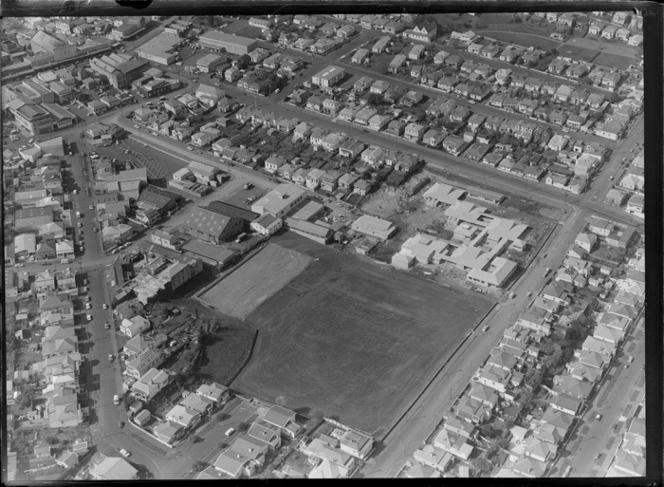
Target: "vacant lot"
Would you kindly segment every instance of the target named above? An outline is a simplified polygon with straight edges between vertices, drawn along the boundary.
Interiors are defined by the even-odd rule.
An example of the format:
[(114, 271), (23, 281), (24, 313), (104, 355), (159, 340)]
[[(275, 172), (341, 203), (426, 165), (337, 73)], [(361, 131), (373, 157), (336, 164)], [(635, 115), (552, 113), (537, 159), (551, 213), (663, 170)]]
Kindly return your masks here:
[(601, 52), (598, 56), (594, 58), (593, 62), (598, 65), (606, 67), (616, 68), (620, 70), (625, 70), (631, 65), (637, 62), (637, 58), (630, 58), (623, 56), (609, 53), (605, 52)]
[(412, 275), (375, 265), (317, 244), (290, 232), (274, 239), (278, 244), (317, 259), (302, 273), (249, 316), (248, 320), (260, 330), (252, 360), (232, 385), (235, 389), (269, 400), (284, 395), (289, 408), (323, 412), (327, 416), (337, 416), (344, 423), (381, 435), (443, 362), (490, 305), (490, 299), (441, 287)]
[(238, 318), (244, 318), (277, 292), (305, 269), (312, 259), (298, 252), (275, 245), (270, 244), (227, 277), (201, 296), (202, 300), (212, 308), (230, 316)]
[(572, 58), (576, 60), (579, 60), (587, 62), (591, 62), (597, 55), (600, 51), (595, 50), (568, 44), (564, 44), (557, 50), (561, 56), (567, 56)]

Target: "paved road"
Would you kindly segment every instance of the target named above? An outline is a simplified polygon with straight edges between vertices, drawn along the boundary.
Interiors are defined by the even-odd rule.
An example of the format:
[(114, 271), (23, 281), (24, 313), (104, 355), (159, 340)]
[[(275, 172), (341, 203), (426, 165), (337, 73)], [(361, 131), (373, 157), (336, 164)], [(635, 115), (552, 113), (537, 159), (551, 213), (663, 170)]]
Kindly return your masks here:
[[(645, 373), (642, 367), (645, 362), (645, 334), (643, 328), (643, 318), (622, 347), (631, 351), (618, 354), (601, 385), (586, 414), (582, 417), (579, 437), (564, 448), (567, 452), (559, 463), (558, 474), (568, 466), (572, 466), (570, 477), (604, 477), (612, 461), (628, 423), (619, 419), (625, 406), (639, 404), (645, 393)], [(634, 356), (634, 361), (630, 364), (626, 359), (628, 355)], [(598, 412), (602, 415), (601, 421), (595, 419)], [(597, 454), (602, 454), (598, 460)]]
[[(370, 460), (362, 472), (365, 477), (378, 478), (390, 478), (395, 476), (415, 450), (420, 447), (441, 420), (444, 412), (448, 409), (470, 381), (473, 374), (487, 358), (491, 350), (501, 339), (505, 329), (511, 325), (532, 298), (527, 295), (530, 290), (535, 294), (545, 285), (544, 270), (561, 262), (568, 247), (570, 238), (580, 230), (585, 221), (583, 212), (576, 209), (554, 232), (547, 243), (540, 251), (541, 255), (547, 254), (547, 258), (541, 257), (536, 259), (528, 272), (522, 275), (511, 289), (516, 295), (515, 299), (499, 303), (476, 330), (474, 334), (464, 345), (436, 379), (403, 420), (385, 440), (385, 449), (376, 457)], [(477, 331), (486, 323), (491, 328), (486, 332)]]
[[(465, 98), (453, 93), (444, 93), (439, 90), (413, 82), (407, 79), (402, 79), (380, 73), (374, 70), (353, 64), (346, 61), (336, 62), (345, 68), (349, 73), (365, 75), (377, 80), (382, 80), (386, 81), (392, 85), (398, 85), (405, 88), (420, 91), (432, 99), (440, 97), (453, 99), (459, 105), (463, 105), (470, 109), (473, 113), (478, 113), (487, 116), (497, 116), (506, 119), (521, 120), (530, 122), (534, 122), (538, 125), (550, 128), (557, 134), (563, 134), (560, 127), (552, 123), (540, 121), (535, 121), (529, 117), (518, 113), (513, 113), (502, 110), (484, 103), (472, 103)], [(591, 134), (574, 133), (574, 138), (586, 142), (598, 142), (606, 145), (610, 147), (615, 143)]]
[[(461, 354), (452, 361), (407, 417), (386, 441), (386, 450), (377, 458), (371, 461), (366, 470), (367, 476), (393, 476), (410, 454), (419, 446), (439, 420), (446, 407), (441, 407), (461, 392), (456, 384), (465, 384), (518, 313), (525, 306), (525, 292), (543, 286), (542, 270), (558, 261), (581, 224), (586, 213), (577, 209), (549, 243), (548, 248), (557, 250), (546, 259), (541, 259), (531, 272), (524, 275), (513, 289), (519, 297), (514, 301), (500, 305), (488, 319), (492, 329), (467, 342)], [(81, 190), (74, 204), (84, 208), (83, 225), (86, 254), (77, 267), (88, 271), (94, 319), (86, 328), (90, 331), (93, 345), (91, 357), (93, 380), (99, 382), (99, 390), (89, 387), (98, 419), (93, 428), (101, 450), (106, 451), (125, 447), (134, 453), (132, 460), (147, 467), (159, 478), (170, 478), (166, 473), (179, 464), (164, 456), (165, 449), (130, 428), (120, 429), (117, 421), (126, 420), (124, 408), (113, 406), (112, 395), (121, 390), (119, 363), (109, 364), (108, 354), (117, 352), (116, 336), (103, 329), (103, 324), (110, 319), (110, 312), (101, 308), (102, 302), (109, 302), (107, 285), (100, 267), (112, 259), (102, 255), (98, 235), (92, 231), (93, 220), (86, 213), (90, 198)], [(169, 139), (142, 134), (153, 147), (159, 147), (184, 160), (200, 160), (224, 166), (224, 170), (254, 179), (263, 187), (267, 179), (240, 166), (230, 168), (208, 154), (194, 154)], [(414, 144), (412, 148), (425, 155), (428, 162), (442, 168), (450, 169), (472, 179), (485, 178), (487, 169)], [(596, 205), (582, 201), (583, 197), (575, 197), (543, 185), (533, 185), (532, 190), (539, 200), (553, 204), (564, 201), (594, 210)], [(280, 104), (274, 109), (282, 114), (310, 120), (326, 128), (335, 129), (339, 127), (323, 115)], [(344, 127), (344, 131), (352, 133), (371, 143), (402, 149), (408, 142), (392, 139), (384, 134), (368, 133), (355, 126)], [(496, 173), (489, 186), (506, 192), (523, 193), (530, 182)], [(71, 166), (79, 188), (84, 188), (92, 183), (83, 172), (81, 160)], [(87, 119), (86, 124), (98, 120), (118, 120), (123, 126), (132, 125), (117, 112)], [(224, 87), (242, 102), (249, 104), (255, 101), (255, 96), (237, 89)], [(78, 138), (83, 127), (78, 125), (57, 133), (66, 137)], [(137, 103), (124, 108), (123, 112), (138, 107)], [(317, 60), (324, 66), (328, 60), (324, 57)], [(320, 67), (314, 64), (308, 71), (313, 72)], [(177, 91), (183, 92), (192, 90), (188, 87)], [(285, 97), (288, 93), (282, 93), (275, 99)]]

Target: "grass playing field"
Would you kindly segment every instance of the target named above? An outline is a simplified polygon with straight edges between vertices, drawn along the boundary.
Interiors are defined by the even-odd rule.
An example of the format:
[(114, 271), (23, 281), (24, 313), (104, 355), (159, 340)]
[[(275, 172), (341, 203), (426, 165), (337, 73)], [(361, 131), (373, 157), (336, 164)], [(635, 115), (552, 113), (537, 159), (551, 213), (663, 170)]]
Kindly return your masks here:
[(553, 40), (545, 38), (544, 34), (540, 35), (533, 35), (528, 33), (515, 31), (481, 30), (479, 33), (486, 36), (500, 41), (514, 43), (525, 47), (534, 46), (535, 48), (547, 51), (558, 47), (560, 43)]
[(621, 70), (625, 70), (631, 65), (637, 62), (639, 60), (634, 57), (630, 58), (625, 56), (618, 55), (605, 52), (602, 52), (593, 59), (593, 63), (601, 66), (620, 69)]
[(558, 49), (559, 55), (571, 57), (573, 59), (581, 61), (590, 62), (598, 55), (599, 51), (592, 49), (572, 45), (568, 43), (568, 44), (563, 45)]
[(243, 319), (305, 269), (311, 260), (307, 256), (273, 244), (269, 245), (201, 296), (202, 301), (212, 308), (230, 316)]
[(320, 411), (329, 416), (337, 416), (342, 422), (380, 435), (406, 406), (491, 304), (488, 298), (445, 288), (409, 274), (376, 265), (322, 246), (289, 232), (273, 240), (280, 245), (317, 259), (248, 317), (247, 321), (260, 330), (252, 359), (232, 385), (234, 389), (269, 400), (284, 395), (288, 408)]

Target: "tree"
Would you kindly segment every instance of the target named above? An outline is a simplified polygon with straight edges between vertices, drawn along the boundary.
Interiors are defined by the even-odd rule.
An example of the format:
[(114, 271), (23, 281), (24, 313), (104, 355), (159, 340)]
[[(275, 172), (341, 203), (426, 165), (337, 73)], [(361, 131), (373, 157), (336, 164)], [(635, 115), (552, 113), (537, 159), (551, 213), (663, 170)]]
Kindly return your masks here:
[(46, 442), (50, 445), (55, 445), (59, 443), (60, 441), (57, 437), (53, 436), (50, 436), (46, 438)]
[(378, 106), (383, 104), (384, 100), (383, 96), (376, 93), (370, 93), (367, 98), (367, 104), (371, 106)]
[(208, 464), (207, 462), (200, 460), (198, 460), (191, 466), (192, 472), (199, 472), (207, 468)]
[(493, 466), (491, 462), (487, 460), (484, 456), (480, 456), (471, 460), (471, 464), (474, 470), (479, 474), (486, 473), (490, 473), (493, 468)]

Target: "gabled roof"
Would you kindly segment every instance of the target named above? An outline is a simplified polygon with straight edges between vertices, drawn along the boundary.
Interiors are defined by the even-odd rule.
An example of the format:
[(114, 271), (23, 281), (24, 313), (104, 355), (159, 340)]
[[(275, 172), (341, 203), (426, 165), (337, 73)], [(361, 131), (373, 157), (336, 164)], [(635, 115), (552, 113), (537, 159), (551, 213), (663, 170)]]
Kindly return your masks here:
[(273, 405), (265, 414), (264, 420), (269, 423), (274, 424), (282, 428), (286, 427), (289, 422), (295, 420), (295, 412), (281, 406), (277, 405)]

